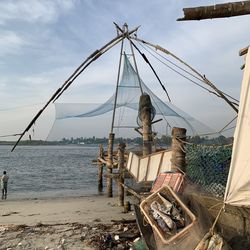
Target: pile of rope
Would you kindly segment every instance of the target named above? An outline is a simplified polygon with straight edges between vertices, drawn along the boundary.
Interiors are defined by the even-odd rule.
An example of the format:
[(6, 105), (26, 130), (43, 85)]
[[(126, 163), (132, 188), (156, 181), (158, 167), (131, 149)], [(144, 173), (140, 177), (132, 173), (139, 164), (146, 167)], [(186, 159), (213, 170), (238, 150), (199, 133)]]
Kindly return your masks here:
[(206, 191), (218, 197), (222, 197), (224, 196), (227, 180), (230, 165), (232, 150), (232, 145), (220, 146), (209, 146), (203, 145), (187, 144), (185, 148), (186, 154), (187, 167), (186, 171), (187, 175), (192, 182), (197, 184), (203, 188)]

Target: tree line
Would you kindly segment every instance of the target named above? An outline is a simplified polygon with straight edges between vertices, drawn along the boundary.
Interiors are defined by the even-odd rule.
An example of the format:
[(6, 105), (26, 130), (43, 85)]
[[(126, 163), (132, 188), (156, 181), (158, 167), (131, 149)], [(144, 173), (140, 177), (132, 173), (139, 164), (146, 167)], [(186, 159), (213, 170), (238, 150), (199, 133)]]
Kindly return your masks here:
[[(24, 140), (20, 142), (20, 145), (73, 145), (95, 145), (100, 144), (107, 145), (108, 143), (108, 138), (104, 137), (100, 138), (94, 136), (92, 137), (82, 137), (76, 138), (70, 137), (72, 138), (62, 138), (61, 140), (55, 141), (33, 140)], [(191, 143), (197, 144), (216, 145), (224, 145), (231, 144), (233, 141), (233, 137), (227, 137), (221, 136), (214, 138), (195, 136), (191, 137), (187, 137), (187, 141)], [(171, 146), (172, 137), (171, 136), (161, 135), (163, 136), (154, 138), (154, 143), (159, 146)], [(132, 138), (128, 138), (118, 137), (120, 138), (115, 138), (115, 143), (124, 142), (127, 144), (142, 145), (142, 138), (140, 137)], [(0, 145), (12, 145), (16, 142), (12, 141), (0, 141)]]

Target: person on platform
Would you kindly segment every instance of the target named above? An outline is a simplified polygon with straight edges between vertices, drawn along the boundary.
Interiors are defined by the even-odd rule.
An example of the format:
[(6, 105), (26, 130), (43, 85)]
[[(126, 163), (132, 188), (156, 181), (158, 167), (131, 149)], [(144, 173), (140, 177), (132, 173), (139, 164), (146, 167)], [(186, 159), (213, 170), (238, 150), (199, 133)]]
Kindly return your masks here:
[(6, 201), (7, 197), (7, 190), (8, 182), (9, 178), (6, 172), (7, 171), (3, 171), (3, 175), (1, 177), (1, 183), (2, 195), (2, 199), (5, 199)]

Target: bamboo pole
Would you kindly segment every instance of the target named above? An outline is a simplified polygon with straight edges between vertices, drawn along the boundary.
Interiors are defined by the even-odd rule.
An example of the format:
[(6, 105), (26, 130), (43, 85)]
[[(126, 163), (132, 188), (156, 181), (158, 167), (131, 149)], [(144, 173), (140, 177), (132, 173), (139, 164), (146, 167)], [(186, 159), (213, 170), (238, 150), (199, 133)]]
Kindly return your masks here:
[[(139, 49), (134, 43), (131, 39), (132, 37), (131, 38), (130, 34), (126, 34), (126, 38), (130, 41), (131, 47), (131, 48), (133, 47), (137, 50), (144, 60), (149, 66), (153, 72), (160, 84), (166, 94), (168, 98), (169, 102), (171, 102), (171, 100), (167, 91), (165, 87), (162, 83), (160, 79), (152, 65), (147, 58), (145, 54), (142, 53)], [(118, 30), (122, 31), (122, 29), (115, 23), (114, 23), (116, 26)], [(132, 53), (133, 55), (133, 50)]]
[(250, 14), (250, 1), (242, 1), (238, 2), (232, 2), (208, 6), (204, 6), (189, 8), (183, 8), (184, 16), (185, 17), (177, 19), (177, 21), (198, 20), (207, 19), (220, 18), (236, 16), (246, 15)]
[[(101, 192), (103, 191), (103, 163), (100, 161), (98, 161), (98, 191)], [(102, 144), (100, 145), (99, 146), (99, 158), (103, 158), (104, 157), (104, 153), (103, 146)]]
[(130, 42), (130, 46), (132, 54), (135, 67), (138, 78), (139, 85), (141, 93), (142, 95), (143, 93), (143, 91), (141, 82), (141, 78), (140, 78), (138, 69), (136, 61), (134, 52), (131, 40), (129, 40)]
[(239, 51), (239, 56), (243, 56), (243, 55), (247, 54), (248, 50), (250, 45), (244, 48)]
[(110, 133), (109, 136), (107, 155), (107, 196), (109, 197), (113, 197), (112, 186), (113, 186), (112, 179), (110, 176), (112, 174), (113, 160), (113, 151), (114, 137), (114, 133)]
[(30, 122), (23, 132), (22, 132), (20, 136), (14, 145), (11, 151), (15, 151), (14, 150), (24, 135), (25, 135), (40, 116), (50, 103), (56, 101), (61, 95), (74, 81), (89, 65), (114, 46), (121, 41), (123, 41), (125, 37), (125, 35), (130, 35), (135, 32), (136, 32), (139, 27), (136, 27), (136, 28), (130, 31), (126, 31), (126, 34), (122, 33), (113, 39), (98, 50), (95, 51), (80, 65), (70, 76), (54, 93), (43, 107), (42, 109), (38, 111), (38, 112)]
[(184, 128), (180, 128), (174, 127), (172, 130), (172, 152), (171, 165), (171, 169), (178, 172), (186, 172), (186, 162), (185, 158), (186, 154), (184, 150), (184, 145), (183, 141), (187, 140), (186, 139), (186, 129)]
[(120, 206), (124, 206), (124, 186), (121, 184), (124, 184), (124, 173), (125, 155), (125, 147), (126, 147), (125, 143), (119, 143), (118, 150), (118, 161), (119, 175), (118, 190), (119, 196), (118, 205)]
[(119, 63), (117, 77), (116, 87), (115, 96), (114, 105), (112, 117), (111, 129), (111, 133), (113, 133), (114, 126), (115, 116), (116, 108), (117, 100), (119, 85), (120, 74), (121, 68), (122, 54), (124, 41), (122, 41), (120, 51)]

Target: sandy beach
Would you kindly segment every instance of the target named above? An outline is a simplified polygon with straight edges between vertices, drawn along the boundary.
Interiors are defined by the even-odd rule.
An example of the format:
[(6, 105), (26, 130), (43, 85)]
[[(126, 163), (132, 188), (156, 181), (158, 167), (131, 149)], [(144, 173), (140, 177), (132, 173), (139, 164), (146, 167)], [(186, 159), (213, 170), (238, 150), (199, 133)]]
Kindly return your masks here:
[[(122, 208), (117, 205), (117, 197), (112, 198), (108, 198), (104, 196), (94, 196), (92, 197), (62, 198), (50, 199), (16, 200), (12, 200), (0, 201), (0, 213), (1, 217), (0, 228), (0, 249), (65, 249), (108, 249), (107, 244), (113, 244), (109, 238), (116, 238), (118, 249), (123, 249), (121, 243), (122, 235), (131, 230), (138, 234), (136, 223), (132, 221), (135, 219), (134, 212), (124, 213)], [(122, 219), (123, 223), (120, 222)]]

